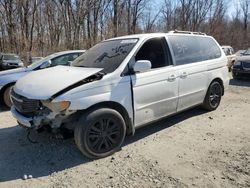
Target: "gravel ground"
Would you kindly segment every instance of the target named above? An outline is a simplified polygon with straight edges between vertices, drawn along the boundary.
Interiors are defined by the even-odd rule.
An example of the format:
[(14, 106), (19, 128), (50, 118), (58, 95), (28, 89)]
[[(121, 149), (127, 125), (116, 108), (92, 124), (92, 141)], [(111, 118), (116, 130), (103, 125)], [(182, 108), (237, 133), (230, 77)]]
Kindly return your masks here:
[[(219, 108), (213, 112), (207, 112), (198, 108), (187, 111), (175, 116), (147, 126), (136, 131), (136, 135), (127, 137), (121, 150), (112, 156), (103, 159), (91, 161), (82, 156), (76, 147), (73, 139), (63, 140), (55, 140), (47, 133), (31, 133), (31, 138), (39, 143), (30, 143), (27, 139), (27, 131), (17, 126), (16, 122), (11, 116), (10, 112), (2, 110), (0, 114), (0, 187), (75, 187), (197, 187), (250, 187), (250, 85), (250, 81), (237, 81), (231, 80), (229, 88), (225, 95)], [(33, 175), (33, 179), (21, 180), (24, 174)]]

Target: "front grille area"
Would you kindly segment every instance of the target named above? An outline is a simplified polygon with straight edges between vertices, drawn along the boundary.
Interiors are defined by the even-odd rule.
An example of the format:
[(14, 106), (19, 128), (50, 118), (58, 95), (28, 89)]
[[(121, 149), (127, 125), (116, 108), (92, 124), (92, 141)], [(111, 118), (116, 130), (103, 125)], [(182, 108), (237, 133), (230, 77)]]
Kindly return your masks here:
[(243, 63), (243, 68), (245, 68), (250, 69), (250, 62), (243, 62), (242, 65)]
[(15, 63), (9, 63), (10, 66), (17, 66), (19, 64)]
[(13, 104), (18, 112), (22, 113), (22, 114), (30, 116), (36, 112), (39, 108), (40, 107), (39, 100), (35, 100), (29, 99), (20, 95), (16, 93), (12, 90), (11, 93), (11, 97)]

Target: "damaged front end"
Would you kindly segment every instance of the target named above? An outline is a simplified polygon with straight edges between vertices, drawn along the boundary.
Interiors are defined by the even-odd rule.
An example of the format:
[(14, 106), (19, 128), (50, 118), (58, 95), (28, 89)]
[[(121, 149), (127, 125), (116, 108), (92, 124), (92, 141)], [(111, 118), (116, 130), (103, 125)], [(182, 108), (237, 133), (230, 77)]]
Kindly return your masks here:
[(70, 101), (53, 102), (53, 98), (54, 99), (62, 94), (63, 94), (72, 89), (82, 85), (88, 83), (99, 80), (103, 77), (103, 73), (99, 72), (90, 76), (59, 91), (52, 96), (47, 100), (39, 100), (29, 99), (24, 96), (18, 94), (12, 88), (11, 94), (11, 98), (13, 105), (11, 109), (12, 114), (17, 120), (20, 125), (27, 128), (34, 129), (38, 129), (45, 125), (49, 125), (53, 129), (57, 129), (64, 125), (65, 127), (69, 126), (70, 122), (75, 119), (73, 115), (75, 114), (76, 110), (69, 110)]
[(76, 111), (68, 110), (66, 109), (70, 106), (70, 102), (66, 101), (55, 103), (47, 101), (44, 101), (29, 99), (25, 97), (19, 95), (12, 90), (11, 95), (11, 97), (13, 104), (11, 111), (13, 115), (17, 120), (20, 125), (25, 127), (27, 128), (38, 129), (42, 127), (44, 125), (50, 125), (52, 129), (53, 128), (59, 128), (62, 124), (69, 116), (75, 112)]

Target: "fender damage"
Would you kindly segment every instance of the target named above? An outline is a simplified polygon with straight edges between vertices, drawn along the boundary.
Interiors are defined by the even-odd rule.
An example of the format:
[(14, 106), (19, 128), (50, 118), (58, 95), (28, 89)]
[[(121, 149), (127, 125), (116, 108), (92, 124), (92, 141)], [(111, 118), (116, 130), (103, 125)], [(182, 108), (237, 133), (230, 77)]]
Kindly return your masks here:
[[(104, 75), (101, 71), (103, 69), (87, 70), (89, 68), (67, 67), (59, 67), (59, 71), (55, 66), (54, 70), (50, 70), (46, 72), (47, 77), (43, 81), (36, 75), (28, 75), (23, 79), (25, 80), (34, 78), (35, 80), (31, 83), (36, 83), (28, 89), (25, 84), (26, 88), (22, 87), (22, 79), (18, 81), (11, 93), (13, 104), (11, 111), (13, 115), (21, 125), (30, 128), (38, 129), (44, 125), (50, 125), (52, 129), (58, 128), (62, 125), (67, 126), (76, 111), (66, 109), (56, 108), (58, 104), (60, 108), (60, 104), (53, 103), (53, 99), (63, 94), (72, 89), (88, 83), (90, 83), (102, 79)], [(63, 87), (58, 87), (58, 85), (55, 85), (55, 88), (50, 88), (54, 86), (53, 85), (58, 83), (62, 76), (64, 71), (67, 71), (67, 76), (71, 83), (69, 81), (67, 84), (63, 83)], [(47, 96), (47, 98), (39, 97), (39, 87), (43, 87), (42, 96)], [(75, 74), (79, 74), (78, 80), (75, 79)], [(44, 87), (44, 82), (47, 82), (50, 81), (49, 84)], [(29, 96), (29, 92), (33, 94), (28, 98), (23, 96)], [(49, 80), (49, 77), (53, 75), (53, 80)], [(79, 73), (84, 73), (85, 71), (85, 76)], [(73, 79), (69, 78), (72, 74)], [(40, 75), (43, 71), (39, 72)], [(48, 89), (46, 94), (46, 88)], [(34, 93), (38, 95), (36, 97)], [(55, 72), (50, 75), (50, 73)], [(70, 101), (68, 103), (70, 106)], [(73, 68), (74, 70), (70, 69)]]

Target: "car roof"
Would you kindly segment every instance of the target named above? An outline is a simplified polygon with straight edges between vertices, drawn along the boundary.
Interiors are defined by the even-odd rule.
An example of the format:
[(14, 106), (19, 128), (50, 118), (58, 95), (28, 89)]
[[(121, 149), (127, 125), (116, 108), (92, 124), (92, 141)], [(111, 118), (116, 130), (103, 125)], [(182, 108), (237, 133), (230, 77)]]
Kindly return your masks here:
[(132, 39), (136, 39), (136, 38), (140, 40), (146, 39), (152, 37), (162, 37), (172, 35), (192, 36), (207, 37), (212, 37), (210, 36), (202, 33), (198, 33), (198, 34), (194, 32), (195, 33), (191, 32), (183, 31), (182, 33), (181, 31), (179, 32), (171, 31), (167, 33), (148, 33), (140, 34), (128, 35), (112, 38), (104, 40), (104, 41), (119, 40)]
[(144, 34), (141, 34), (127, 35), (114, 38), (108, 39), (105, 41), (112, 40), (126, 39), (139, 38), (137, 39), (147, 38), (151, 36), (156, 36), (154, 37), (160, 36), (164, 36), (167, 34), (165, 33), (148, 33)]

